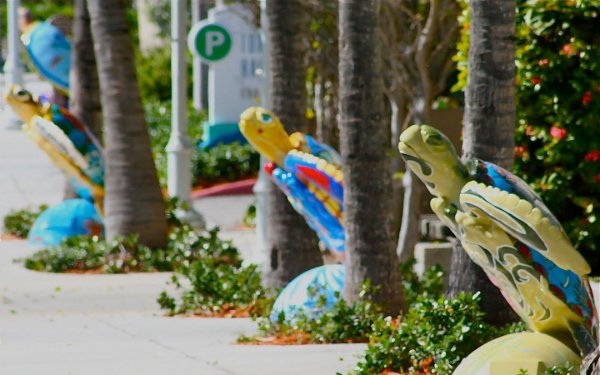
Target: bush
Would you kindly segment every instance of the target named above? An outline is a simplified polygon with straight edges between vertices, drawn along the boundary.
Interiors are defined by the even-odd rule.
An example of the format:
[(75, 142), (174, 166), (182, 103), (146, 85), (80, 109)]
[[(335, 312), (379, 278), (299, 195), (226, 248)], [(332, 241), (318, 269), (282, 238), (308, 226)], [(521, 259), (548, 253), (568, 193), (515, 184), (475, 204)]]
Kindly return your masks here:
[[(366, 298), (373, 291), (368, 283), (362, 287), (359, 299), (351, 304), (347, 304), (337, 292), (337, 299), (333, 306), (327, 308), (327, 299), (322, 285), (315, 285), (310, 292), (317, 301), (313, 311), (306, 311), (300, 310), (291, 316), (280, 313), (276, 321), (272, 321), (267, 315), (259, 320), (259, 337), (269, 337), (276, 343), (280, 342), (301, 344), (306, 343), (332, 343), (367, 342), (372, 332), (374, 324), (383, 319), (381, 308)], [(408, 304), (414, 303), (418, 295), (424, 298), (439, 298), (443, 289), (443, 272), (438, 265), (427, 270), (423, 278), (419, 278), (413, 270), (415, 260), (413, 259), (401, 266), (400, 270), (403, 276), (405, 295)], [(241, 337), (239, 341), (253, 341), (258, 337)], [(316, 315), (315, 311), (320, 311)]]
[[(217, 257), (209, 257), (200, 259), (188, 265), (178, 268), (171, 281), (181, 293), (179, 301), (163, 291), (157, 300), (162, 309), (167, 310), (169, 315), (182, 314), (190, 314), (206, 316), (229, 316), (233, 317), (260, 316), (268, 312), (273, 302), (273, 293), (261, 286), (261, 276), (256, 265), (243, 266), (237, 262), (233, 262)], [(185, 279), (188, 286), (184, 287), (180, 281)]]
[(40, 214), (49, 207), (46, 205), (41, 205), (36, 209), (29, 208), (18, 210), (11, 210), (4, 218), (4, 232), (20, 238), (27, 238), (33, 224)]
[[(307, 311), (300, 310), (291, 316), (287, 316), (282, 311), (276, 321), (271, 321), (270, 317), (266, 316), (259, 319), (259, 336), (269, 338), (275, 343), (301, 344), (312, 343), (339, 343), (366, 342), (375, 321), (381, 318), (381, 309), (375, 304), (364, 298), (370, 291), (369, 285), (364, 285), (360, 294), (362, 298), (351, 304), (347, 304), (341, 297), (338, 291), (336, 295), (337, 300), (331, 307), (327, 308), (327, 298), (320, 290), (323, 286), (316, 286), (311, 292), (314, 296), (318, 296), (314, 309), (321, 312), (317, 314)], [(257, 337), (242, 337), (238, 341), (243, 342), (256, 340)]]
[(515, 169), (540, 195), (551, 211), (555, 213), (575, 246), (591, 264), (595, 275), (600, 271), (600, 129), (597, 125), (597, 120), (600, 116), (600, 39), (597, 32), (600, 12), (600, 1), (540, 2), (520, 0), (517, 37), (518, 82), (516, 94), (518, 99), (516, 151)]
[(29, 257), (25, 259), (25, 267), (32, 270), (39, 271), (55, 272), (99, 270), (104, 264), (104, 258), (108, 253), (108, 244), (96, 236), (91, 237), (77, 236), (65, 239), (61, 245), (45, 249), (38, 251)]
[(24, 260), (26, 268), (38, 271), (57, 272), (77, 271), (82, 272), (94, 270), (109, 273), (143, 272), (160, 271), (172, 271), (179, 267), (185, 267), (200, 259), (213, 258), (232, 263), (240, 263), (239, 254), (230, 242), (219, 240), (217, 229), (201, 233), (194, 232), (189, 226), (185, 225), (180, 227), (174, 227), (169, 235), (169, 241), (166, 248), (153, 250), (139, 243), (136, 236), (122, 237), (109, 241), (97, 237), (77, 236), (65, 239), (60, 245), (40, 250)]
[(480, 346), (494, 338), (510, 333), (523, 330), (523, 325), (512, 325), (499, 329), (489, 325), (482, 320), (484, 315), (479, 308), (479, 294), (474, 295), (460, 295), (453, 299), (423, 297), (413, 304), (406, 314), (397, 319), (388, 318), (377, 320), (374, 325), (369, 344), (363, 358), (352, 373), (356, 375), (380, 374), (385, 370), (403, 373), (423, 373), (450, 374), (462, 359)]
[(193, 172), (194, 178), (201, 186), (205, 186), (221, 182), (237, 181), (238, 179), (255, 176), (259, 168), (260, 160), (260, 156), (251, 145), (247, 144), (231, 143), (233, 144), (220, 144), (209, 150), (201, 150), (194, 154), (193, 163)]
[[(600, 219), (600, 129), (595, 125), (600, 114), (600, 39), (596, 32), (600, 10), (600, 0), (546, 1), (518, 0), (516, 39), (517, 79), (516, 91), (517, 101), (517, 129), (515, 155), (515, 170), (542, 198), (551, 211), (556, 215), (574, 245), (590, 263), (593, 275), (600, 273)], [(463, 30), (458, 53), (455, 58), (458, 63), (460, 81), (454, 89), (463, 89), (466, 85), (469, 32), (469, 16), (466, 8), (462, 16)], [(466, 7), (466, 1), (460, 1)]]

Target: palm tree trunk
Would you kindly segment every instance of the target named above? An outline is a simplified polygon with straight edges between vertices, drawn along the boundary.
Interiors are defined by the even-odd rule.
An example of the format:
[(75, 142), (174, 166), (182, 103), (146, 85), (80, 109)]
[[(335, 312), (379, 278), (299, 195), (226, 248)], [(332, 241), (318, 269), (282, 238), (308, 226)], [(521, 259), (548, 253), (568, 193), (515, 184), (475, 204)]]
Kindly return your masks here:
[(150, 147), (150, 142), (137, 83), (132, 40), (127, 26), (125, 2), (121, 0), (88, 0), (87, 5), (91, 21), (91, 30), (94, 42), (105, 127), (106, 154), (105, 201), (105, 227), (108, 240), (120, 235), (137, 234), (141, 243), (151, 247), (161, 247), (166, 244), (167, 230), (164, 201), (162, 196)]
[(75, 0), (72, 47), (71, 57), (70, 88), (69, 109), (72, 114), (90, 129), (99, 141), (102, 141), (102, 110), (100, 99), (98, 75), (93, 43), (90, 27), (90, 19), (86, 4), (86, 0)]
[[(269, 23), (270, 45), (271, 87), (272, 109), (278, 116), (289, 133), (296, 131), (306, 131), (307, 127), (306, 115), (307, 95), (305, 85), (305, 67), (303, 61), (302, 33), (309, 24), (301, 0), (267, 0), (267, 9)], [(268, 236), (270, 255), (270, 263), (265, 274), (265, 284), (274, 287), (282, 287), (296, 276), (304, 271), (322, 264), (322, 260), (316, 236), (308, 226), (303, 218), (295, 212), (283, 193), (276, 188), (271, 188), (268, 211)]]
[[(471, 22), (468, 83), (466, 91), (466, 106), (463, 137), (463, 159), (475, 157), (495, 163), (510, 170), (513, 162), (515, 123), (515, 102), (514, 93), (515, 71), (515, 45), (514, 41), (516, 0), (471, 0), (469, 4), (471, 15)], [(493, 287), (491, 283), (478, 266), (473, 263), (460, 246), (456, 246), (453, 253), (452, 270), (450, 277), (450, 296), (465, 291), (482, 291), (482, 307), (488, 321), (497, 325), (516, 320), (516, 316), (497, 288)]]
[(345, 188), (344, 197), (344, 219), (346, 231), (346, 279), (344, 295), (349, 302), (358, 299), (362, 284), (368, 280), (379, 289), (370, 297), (382, 304), (390, 314), (396, 313), (403, 307), (403, 296), (391, 228), (391, 185), (389, 149), (389, 133), (383, 121), (385, 113), (380, 44), (377, 37), (379, 0), (340, 0), (340, 65), (340, 145), (344, 163), (343, 167)]

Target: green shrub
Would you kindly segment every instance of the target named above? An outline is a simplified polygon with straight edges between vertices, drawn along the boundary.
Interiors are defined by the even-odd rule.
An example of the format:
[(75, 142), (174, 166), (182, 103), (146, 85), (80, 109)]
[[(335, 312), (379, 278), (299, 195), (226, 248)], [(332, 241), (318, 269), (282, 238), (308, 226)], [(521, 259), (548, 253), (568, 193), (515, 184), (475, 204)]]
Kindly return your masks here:
[(136, 57), (136, 67), (138, 79), (138, 83), (140, 94), (143, 99), (144, 103), (152, 101), (169, 101), (172, 95), (171, 88), (171, 50), (169, 46), (159, 47), (147, 51), (139, 52)]
[(523, 325), (511, 325), (500, 330), (483, 322), (483, 314), (479, 308), (479, 294), (474, 295), (459, 295), (455, 299), (437, 298), (421, 298), (411, 306), (408, 312), (397, 320), (388, 317), (375, 322), (368, 347), (363, 357), (351, 374), (359, 375), (378, 374), (386, 370), (402, 373), (422, 370), (432, 371), (438, 374), (450, 374), (462, 359), (480, 346), (494, 338), (523, 329)]
[[(568, 362), (561, 366), (554, 366), (549, 368), (544, 371), (544, 375), (578, 375), (580, 371), (577, 371), (577, 368)], [(516, 375), (532, 375), (527, 370), (522, 370)]]
[[(244, 266), (236, 262), (231, 262), (219, 257), (209, 257), (199, 259), (192, 263), (178, 268), (171, 281), (181, 293), (179, 300), (168, 295), (166, 291), (162, 292), (157, 300), (162, 309), (167, 310), (169, 315), (182, 314), (192, 314), (208, 316), (260, 316), (268, 312), (273, 302), (274, 293), (261, 286), (261, 276), (256, 265)], [(184, 287), (180, 281), (182, 279), (187, 280)]]
[[(374, 324), (383, 319), (381, 308), (366, 298), (373, 290), (368, 283), (362, 287), (359, 299), (351, 304), (346, 303), (337, 292), (336, 301), (331, 307), (327, 308), (327, 299), (323, 290), (324, 286), (316, 285), (309, 291), (317, 301), (313, 312), (300, 310), (290, 317), (281, 312), (276, 321), (272, 321), (268, 315), (259, 319), (259, 337), (286, 337), (288, 342), (305, 343), (309, 342), (318, 343), (366, 342), (372, 333)], [(442, 282), (444, 274), (439, 265), (426, 270), (424, 277), (419, 279), (413, 269), (416, 260), (412, 259), (400, 267), (404, 282), (405, 297), (408, 304), (414, 304), (418, 296), (422, 298), (437, 298), (441, 295), (443, 288)], [(240, 337), (240, 341), (249, 341), (254, 340), (258, 337)], [(320, 311), (320, 314), (313, 314), (314, 311)]]
[(599, 274), (600, 270), (600, 129), (596, 124), (600, 115), (600, 38), (597, 33), (600, 14), (600, 0), (540, 2), (520, 0), (519, 5), (517, 42), (518, 82), (516, 92), (518, 103), (515, 171), (527, 181), (540, 195), (551, 211), (555, 213), (575, 246), (591, 264), (594, 274)]
[[(570, 239), (591, 265), (593, 274), (600, 273), (600, 219), (600, 130), (596, 125), (600, 112), (600, 39), (596, 30), (600, 13), (600, 0), (549, 1), (518, 0), (516, 36), (517, 82), (516, 86), (517, 112), (515, 160), (515, 172), (526, 181), (541, 197), (562, 224)], [(465, 10), (462, 17), (462, 36), (455, 59), (461, 72), (455, 89), (463, 89), (466, 85), (469, 38), (469, 17), (465, 0), (460, 0)]]
[(248, 206), (248, 207), (244, 216), (243, 221), (244, 224), (249, 227), (255, 227), (256, 225), (256, 205), (257, 204), (253, 203)]
[(245, 177), (250, 177), (254, 175), (258, 172), (260, 161), (260, 156), (251, 145), (247, 144), (231, 143), (233, 144), (220, 144), (209, 150), (201, 150), (194, 154), (193, 163), (193, 171), (194, 179), (201, 185), (208, 185), (221, 182), (235, 181)]
[(49, 207), (46, 205), (40, 205), (37, 209), (27, 208), (19, 210), (11, 210), (4, 218), (4, 232), (20, 238), (27, 238), (33, 224), (40, 214)]
[[(371, 288), (366, 284), (361, 291), (361, 298), (351, 304), (346, 303), (336, 291), (336, 301), (331, 307), (327, 308), (327, 299), (318, 285), (310, 293), (318, 298), (313, 310), (322, 312), (318, 314), (300, 310), (292, 316), (286, 316), (283, 312), (279, 314), (276, 321), (272, 321), (268, 315), (259, 319), (259, 336), (266, 337), (284, 337), (291, 338), (299, 343), (335, 343), (366, 342), (371, 332), (373, 323), (381, 318), (381, 308), (364, 297), (369, 293)], [(249, 341), (257, 338), (241, 337), (239, 341)]]
[(108, 244), (96, 236), (91, 237), (87, 236), (77, 236), (68, 238), (59, 246), (52, 247), (40, 250), (29, 257), (25, 259), (25, 267), (31, 270), (53, 272), (62, 272), (74, 270), (79, 271), (97, 270), (104, 265), (104, 258), (108, 253)]
[(56, 272), (100, 270), (107, 273), (171, 271), (179, 267), (186, 267), (199, 259), (212, 258), (238, 265), (241, 261), (237, 249), (232, 246), (230, 242), (219, 239), (217, 229), (201, 233), (196, 232), (186, 225), (179, 227), (172, 228), (166, 248), (153, 250), (139, 243), (136, 236), (122, 237), (109, 241), (93, 236), (76, 236), (65, 239), (60, 245), (40, 250), (24, 260), (26, 268), (39, 271)]

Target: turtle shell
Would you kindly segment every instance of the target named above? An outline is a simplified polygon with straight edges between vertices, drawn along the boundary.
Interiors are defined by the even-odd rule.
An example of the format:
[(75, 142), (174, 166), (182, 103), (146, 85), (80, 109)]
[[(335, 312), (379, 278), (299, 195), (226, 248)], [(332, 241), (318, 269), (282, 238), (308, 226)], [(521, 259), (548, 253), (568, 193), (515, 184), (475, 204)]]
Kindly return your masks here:
[(495, 187), (507, 192), (517, 195), (518, 197), (527, 201), (540, 210), (545, 217), (554, 225), (562, 228), (559, 222), (543, 202), (537, 193), (535, 193), (527, 183), (512, 173), (503, 168), (492, 163), (476, 159), (467, 162), (467, 168), (472, 179), (480, 183)]

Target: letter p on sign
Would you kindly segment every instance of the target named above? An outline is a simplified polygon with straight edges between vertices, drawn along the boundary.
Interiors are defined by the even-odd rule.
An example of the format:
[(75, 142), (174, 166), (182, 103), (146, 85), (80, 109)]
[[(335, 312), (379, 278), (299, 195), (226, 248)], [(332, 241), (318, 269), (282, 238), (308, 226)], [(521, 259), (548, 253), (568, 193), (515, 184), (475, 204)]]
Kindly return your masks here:
[(193, 27), (188, 36), (188, 46), (192, 52), (208, 62), (214, 62), (225, 58), (230, 52), (232, 44), (231, 36), (227, 30), (221, 26), (216, 24), (208, 24), (198, 23)]

